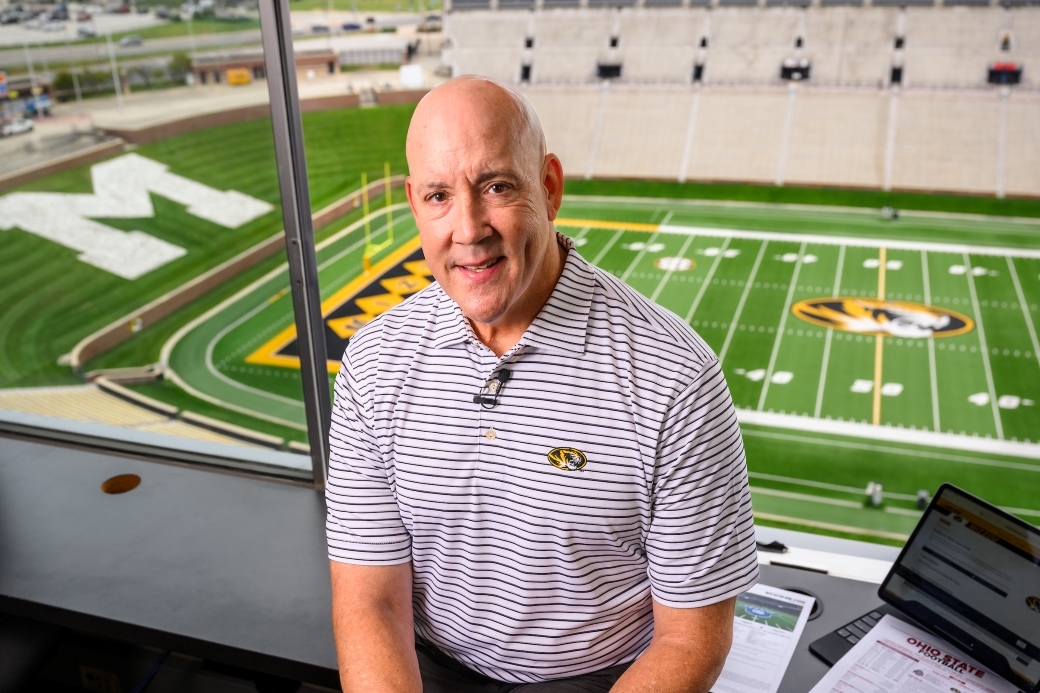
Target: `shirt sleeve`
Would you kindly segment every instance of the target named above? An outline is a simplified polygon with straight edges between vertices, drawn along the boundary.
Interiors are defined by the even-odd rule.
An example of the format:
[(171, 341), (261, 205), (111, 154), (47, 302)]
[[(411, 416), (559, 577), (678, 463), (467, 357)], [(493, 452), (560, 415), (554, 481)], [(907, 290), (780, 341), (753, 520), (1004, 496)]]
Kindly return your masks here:
[(658, 443), (656, 472), (652, 492), (652, 518), (646, 542), (649, 578), (654, 599), (666, 606), (682, 608), (705, 606), (738, 595), (757, 582), (759, 573), (745, 454), (732, 400), (717, 358), (712, 358), (692, 384), (675, 399), (666, 416)]
[(371, 393), (359, 384), (348, 350), (336, 379), (330, 434), (330, 450), (329, 473), (326, 491), (327, 513), (326, 531), (330, 559), (348, 563), (370, 565), (388, 565), (404, 563), (411, 559), (411, 538), (404, 525), (388, 471), (374, 429), (371, 413)]

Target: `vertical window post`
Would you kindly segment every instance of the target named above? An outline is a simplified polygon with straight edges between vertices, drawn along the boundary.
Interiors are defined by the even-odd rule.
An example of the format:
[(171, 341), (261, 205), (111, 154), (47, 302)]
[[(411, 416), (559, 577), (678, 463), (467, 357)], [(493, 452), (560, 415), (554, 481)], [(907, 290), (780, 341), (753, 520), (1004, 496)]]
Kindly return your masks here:
[(295, 320), (298, 336), (304, 400), (315, 487), (324, 490), (327, 471), (331, 401), (328, 380), (327, 358), (310, 201), (288, 0), (260, 0), (259, 5), (263, 46), (283, 216)]

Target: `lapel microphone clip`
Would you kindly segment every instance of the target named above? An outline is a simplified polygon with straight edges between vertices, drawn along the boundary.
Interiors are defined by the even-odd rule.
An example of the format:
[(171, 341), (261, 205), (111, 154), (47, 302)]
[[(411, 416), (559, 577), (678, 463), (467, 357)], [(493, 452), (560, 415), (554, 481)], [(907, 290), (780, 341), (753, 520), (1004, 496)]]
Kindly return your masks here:
[(511, 376), (511, 371), (503, 367), (493, 374), (491, 379), (482, 386), (479, 394), (473, 397), (473, 402), (479, 404), (486, 409), (494, 408), (498, 402), (498, 398)]

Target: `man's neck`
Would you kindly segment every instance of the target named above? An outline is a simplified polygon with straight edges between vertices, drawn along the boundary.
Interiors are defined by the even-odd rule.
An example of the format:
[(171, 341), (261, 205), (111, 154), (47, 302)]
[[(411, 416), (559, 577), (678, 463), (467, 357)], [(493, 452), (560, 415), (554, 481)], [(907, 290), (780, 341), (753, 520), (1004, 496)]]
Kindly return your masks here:
[(524, 297), (501, 318), (493, 323), (480, 323), (470, 320), (468, 321), (478, 339), (499, 357), (506, 353), (518, 343), (551, 296), (561, 275), (566, 261), (567, 249), (557, 239), (554, 232), (553, 242), (543, 257), (535, 279), (536, 285), (529, 288)]

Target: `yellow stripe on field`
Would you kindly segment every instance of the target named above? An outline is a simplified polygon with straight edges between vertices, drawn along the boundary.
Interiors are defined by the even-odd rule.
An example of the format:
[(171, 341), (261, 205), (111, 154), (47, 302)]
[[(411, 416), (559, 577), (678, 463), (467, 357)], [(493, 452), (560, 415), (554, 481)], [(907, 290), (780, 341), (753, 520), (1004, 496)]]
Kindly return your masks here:
[(562, 227), (588, 227), (596, 229), (623, 230), (653, 232), (659, 230), (659, 225), (633, 222), (621, 222), (605, 221), (585, 219), (573, 219), (557, 218), (554, 222), (555, 226)]
[[(876, 336), (875, 349), (874, 379), (873, 396), (872, 423), (876, 426), (881, 424), (881, 399), (884, 334), (879, 332)], [(879, 248), (878, 286), (877, 293), (877, 300), (881, 302), (885, 301), (887, 248), (883, 246)]]
[(904, 542), (909, 539), (909, 535), (895, 532), (865, 529), (852, 526), (816, 521), (768, 513), (756, 512), (754, 514), (755, 518), (767, 521), (778, 522), (834, 531), (895, 540)]

